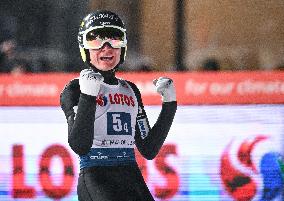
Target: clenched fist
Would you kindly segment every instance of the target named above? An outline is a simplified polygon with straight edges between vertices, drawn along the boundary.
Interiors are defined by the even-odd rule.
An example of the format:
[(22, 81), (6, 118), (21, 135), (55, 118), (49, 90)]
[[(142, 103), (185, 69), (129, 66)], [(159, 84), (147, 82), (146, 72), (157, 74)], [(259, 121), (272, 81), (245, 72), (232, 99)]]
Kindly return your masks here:
[(162, 101), (165, 102), (169, 102), (176, 101), (176, 93), (175, 88), (173, 82), (173, 80), (169, 78), (165, 77), (160, 77), (160, 78), (153, 80), (153, 84), (155, 85), (156, 89), (156, 90), (162, 97)]
[(85, 94), (93, 96), (97, 96), (99, 92), (101, 83), (102, 83), (104, 79), (102, 75), (99, 73), (97, 73), (90, 69), (85, 69), (80, 72), (79, 83), (81, 92)]

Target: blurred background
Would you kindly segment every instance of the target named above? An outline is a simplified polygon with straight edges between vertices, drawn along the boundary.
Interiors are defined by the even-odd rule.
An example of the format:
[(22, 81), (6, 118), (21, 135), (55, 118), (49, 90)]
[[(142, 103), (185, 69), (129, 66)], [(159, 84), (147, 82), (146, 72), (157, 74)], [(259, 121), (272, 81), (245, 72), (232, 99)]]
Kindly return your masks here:
[(99, 9), (109, 9), (119, 14), (126, 24), (128, 35), (128, 47), (127, 58), (121, 69), (125, 71), (135, 70), (140, 71), (171, 71), (222, 70), (278, 70), (284, 68), (284, 2), (280, 0), (245, 0), (235, 1), (225, 0), (221, 1), (217, 0), (158, 0), (154, 1), (146, 0), (126, 0), (122, 1), (114, 0), (86, 0), (82, 1), (70, 0), (51, 0), (47, 1), (33, 0), (0, 0), (0, 41), (1, 45), (0, 72), (77, 72), (83, 69), (77, 43), (77, 33), (80, 22), (85, 15), (91, 11)]

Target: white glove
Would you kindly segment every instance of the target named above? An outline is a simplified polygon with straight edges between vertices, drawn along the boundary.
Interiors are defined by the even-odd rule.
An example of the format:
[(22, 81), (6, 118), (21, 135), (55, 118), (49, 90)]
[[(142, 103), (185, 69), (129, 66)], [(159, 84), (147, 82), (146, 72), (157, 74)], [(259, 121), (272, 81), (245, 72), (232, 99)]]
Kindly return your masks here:
[(153, 84), (156, 86), (156, 90), (162, 97), (162, 101), (165, 102), (169, 102), (176, 101), (176, 93), (175, 88), (173, 82), (173, 80), (169, 78), (165, 77), (160, 77), (160, 78), (153, 80)]
[(104, 79), (102, 75), (99, 73), (97, 73), (90, 69), (85, 69), (80, 72), (79, 83), (81, 92), (85, 94), (93, 96), (97, 96), (99, 92), (101, 83), (102, 83)]

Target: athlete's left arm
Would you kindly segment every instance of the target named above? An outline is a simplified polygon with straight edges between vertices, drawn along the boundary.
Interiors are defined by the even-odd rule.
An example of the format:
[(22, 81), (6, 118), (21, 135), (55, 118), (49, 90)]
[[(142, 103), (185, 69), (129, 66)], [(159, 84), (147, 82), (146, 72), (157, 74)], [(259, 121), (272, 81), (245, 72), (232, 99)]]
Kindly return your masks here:
[(146, 159), (151, 160), (157, 155), (165, 140), (167, 136), (173, 121), (176, 111), (177, 107), (177, 103), (175, 99), (163, 100), (162, 108), (158, 118), (156, 122), (151, 129), (147, 115), (144, 108), (140, 92), (136, 85), (130, 82), (129, 82), (136, 95), (138, 103), (138, 113), (136, 123), (136, 127), (135, 140), (136, 146), (139, 151)]

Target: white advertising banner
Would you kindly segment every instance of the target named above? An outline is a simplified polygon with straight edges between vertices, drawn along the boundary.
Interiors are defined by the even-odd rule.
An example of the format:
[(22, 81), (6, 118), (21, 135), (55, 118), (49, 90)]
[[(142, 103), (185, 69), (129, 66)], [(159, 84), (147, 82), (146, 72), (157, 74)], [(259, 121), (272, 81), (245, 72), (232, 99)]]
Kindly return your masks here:
[[(284, 120), (284, 105), (234, 105), (199, 106), (179, 106), (172, 126), (168, 136), (158, 156), (153, 161), (148, 161), (137, 153), (137, 160), (147, 184), (156, 200), (179, 201), (242, 201), (247, 200), (260, 201), (279, 201), (284, 199), (283, 194), (284, 180), (283, 176)], [(46, 201), (57, 200), (66, 201), (77, 200), (76, 188), (79, 169), (79, 163), (78, 158), (69, 147), (67, 141), (67, 124), (63, 113), (59, 107), (0, 107), (0, 200), (7, 201), (17, 200)], [(161, 106), (146, 106), (146, 111), (152, 126), (155, 122), (160, 112)]]

